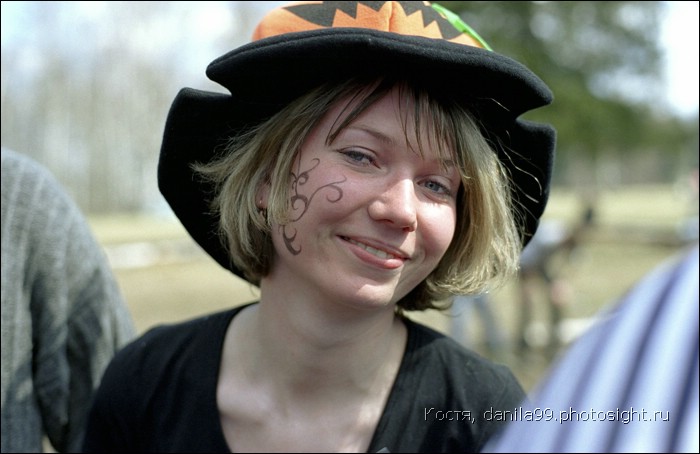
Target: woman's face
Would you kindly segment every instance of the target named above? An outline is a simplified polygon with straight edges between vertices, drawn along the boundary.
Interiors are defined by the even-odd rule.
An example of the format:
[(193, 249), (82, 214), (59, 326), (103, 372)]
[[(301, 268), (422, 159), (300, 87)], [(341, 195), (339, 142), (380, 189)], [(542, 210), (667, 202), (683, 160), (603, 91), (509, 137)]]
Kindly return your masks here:
[[(455, 231), (457, 194), (461, 183), (459, 173), (449, 162), (446, 168), (433, 144), (423, 139), (423, 157), (419, 153), (411, 115), (413, 106), (404, 104), (400, 108), (397, 88), (363, 112), (327, 146), (326, 139), (346, 103), (339, 102), (311, 132), (303, 144), (293, 166), (291, 178), (290, 223), (271, 227), (276, 256), (269, 276), (291, 292), (308, 292), (337, 302), (368, 307), (380, 307), (394, 304), (428, 276), (435, 269), (451, 242)], [(409, 143), (405, 140), (404, 117), (409, 131)], [(429, 137), (425, 127), (420, 135)]]

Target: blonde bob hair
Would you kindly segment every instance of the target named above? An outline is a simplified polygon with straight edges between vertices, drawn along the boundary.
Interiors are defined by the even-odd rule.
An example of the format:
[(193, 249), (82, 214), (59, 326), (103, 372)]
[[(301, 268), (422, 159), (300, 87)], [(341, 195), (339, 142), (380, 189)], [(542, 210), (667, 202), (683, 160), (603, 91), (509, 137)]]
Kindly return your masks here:
[[(454, 237), (440, 262), (430, 275), (397, 303), (397, 310), (447, 309), (453, 295), (481, 293), (499, 286), (516, 272), (521, 245), (521, 223), (511, 197), (511, 181), (497, 154), (484, 137), (474, 116), (460, 104), (416, 83), (392, 78), (384, 78), (376, 80), (355, 79), (339, 83), (327, 83), (294, 100), (269, 119), (234, 135), (223, 149), (218, 158), (208, 163), (195, 165), (195, 170), (214, 184), (215, 192), (210, 208), (218, 215), (221, 238), (233, 261), (249, 282), (258, 285), (271, 268), (274, 255), (270, 233), (271, 223), (282, 225), (289, 222), (290, 184), (294, 160), (308, 134), (328, 111), (340, 102), (346, 103), (326, 140), (328, 144), (360, 114), (387, 94), (394, 87), (398, 85), (402, 98), (412, 102), (414, 125), (404, 121), (404, 131), (412, 127), (421, 144), (421, 125), (426, 122), (429, 143), (446, 145), (437, 147), (443, 161), (455, 162), (461, 174), (462, 183), (457, 200), (457, 219)], [(260, 188), (269, 184), (266, 218), (262, 216), (256, 201)]]

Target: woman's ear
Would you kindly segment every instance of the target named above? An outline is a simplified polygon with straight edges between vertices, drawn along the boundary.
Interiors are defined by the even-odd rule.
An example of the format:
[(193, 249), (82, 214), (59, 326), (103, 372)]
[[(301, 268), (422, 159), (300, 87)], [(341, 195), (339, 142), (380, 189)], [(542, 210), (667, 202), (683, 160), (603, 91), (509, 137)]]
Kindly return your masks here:
[(256, 204), (257, 208), (262, 209), (267, 209), (268, 205), (268, 199), (270, 191), (270, 185), (267, 181), (259, 187), (256, 193)]

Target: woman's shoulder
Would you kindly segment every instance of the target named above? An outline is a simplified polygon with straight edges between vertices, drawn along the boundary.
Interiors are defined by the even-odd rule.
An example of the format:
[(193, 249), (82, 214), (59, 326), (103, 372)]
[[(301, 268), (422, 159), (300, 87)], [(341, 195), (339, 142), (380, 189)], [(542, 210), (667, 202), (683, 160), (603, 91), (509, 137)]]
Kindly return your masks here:
[(177, 343), (180, 339), (187, 340), (200, 335), (209, 330), (220, 330), (228, 326), (231, 320), (241, 309), (241, 307), (235, 307), (211, 313), (196, 316), (192, 318), (176, 322), (159, 324), (151, 327), (132, 343), (136, 344), (145, 345), (161, 342), (169, 344)]
[(525, 397), (523, 389), (509, 369), (466, 348), (450, 337), (426, 325), (407, 319), (408, 338), (404, 358), (381, 423), (379, 434), (373, 442), (377, 449), (387, 446), (396, 452), (477, 452), (485, 442), (505, 422), (493, 416), (507, 410), (512, 411)]
[(511, 391), (519, 398), (523, 396), (522, 388), (513, 373), (506, 365), (498, 363), (477, 353), (465, 347), (449, 336), (421, 323), (408, 319), (406, 323), (409, 333), (407, 348), (407, 360), (413, 367), (432, 370), (431, 376), (438, 380), (448, 383), (453, 383), (459, 386), (469, 383), (469, 388), (482, 395), (491, 395)]
[(119, 369), (123, 373), (127, 371), (134, 374), (145, 371), (150, 375), (165, 370), (172, 370), (183, 366), (187, 363), (194, 361), (198, 362), (209, 361), (218, 363), (220, 353), (228, 326), (233, 318), (242, 308), (242, 306), (200, 316), (179, 322), (158, 325), (149, 329), (121, 349), (115, 356), (110, 365), (110, 369)]
[(405, 323), (408, 330), (408, 339), (407, 350), (411, 351), (415, 354), (424, 357), (433, 358), (438, 361), (445, 361), (449, 362), (456, 361), (460, 362), (464, 361), (482, 363), (490, 363), (490, 361), (476, 352), (465, 347), (448, 335), (424, 323), (413, 320), (409, 318), (405, 318)]

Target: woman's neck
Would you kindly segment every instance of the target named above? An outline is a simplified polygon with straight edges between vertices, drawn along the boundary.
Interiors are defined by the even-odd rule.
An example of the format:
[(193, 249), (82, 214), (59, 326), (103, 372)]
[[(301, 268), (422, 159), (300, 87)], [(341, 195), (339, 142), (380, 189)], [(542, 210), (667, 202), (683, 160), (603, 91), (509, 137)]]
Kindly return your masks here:
[(394, 313), (393, 307), (369, 310), (362, 310), (335, 303), (304, 300), (292, 297), (276, 298), (270, 295), (263, 286), (260, 303), (243, 311), (234, 320), (232, 336), (239, 339), (233, 346), (245, 346), (239, 352), (245, 368), (255, 377), (264, 377), (281, 392), (303, 395), (307, 393), (320, 396), (327, 392), (345, 391), (369, 392), (380, 382), (394, 377), (403, 356), (406, 340), (406, 327)]
[(390, 311), (359, 315), (343, 321), (339, 317), (313, 311), (297, 301), (277, 301), (265, 299), (263, 290), (261, 303), (244, 308), (233, 320), (226, 336), (217, 391), (217, 401), (221, 413), (223, 430), (233, 449), (272, 447), (272, 451), (278, 448), (318, 451), (340, 449), (356, 452), (366, 450), (384, 409), (400, 367), (406, 344), (407, 329), (403, 322)]

